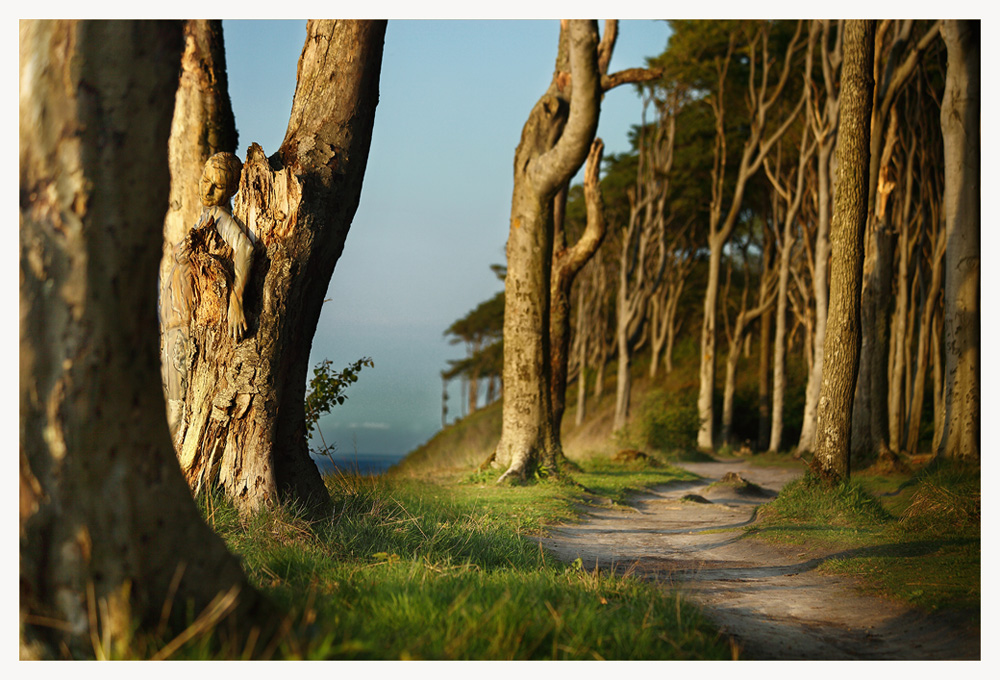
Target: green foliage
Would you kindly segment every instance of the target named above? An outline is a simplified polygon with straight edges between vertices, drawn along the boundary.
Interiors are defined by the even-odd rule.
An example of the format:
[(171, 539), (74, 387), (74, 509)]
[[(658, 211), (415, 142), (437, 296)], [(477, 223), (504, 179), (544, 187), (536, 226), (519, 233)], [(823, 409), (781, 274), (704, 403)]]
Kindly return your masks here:
[(349, 365), (339, 372), (331, 369), (332, 364), (331, 360), (324, 360), (313, 369), (313, 377), (310, 381), (305, 403), (307, 436), (312, 434), (321, 416), (331, 411), (335, 406), (343, 404), (348, 397), (343, 393), (350, 385), (356, 383), (363, 367), (367, 366), (371, 368), (375, 365), (370, 357), (364, 357)]
[(638, 448), (649, 451), (670, 452), (680, 450), (688, 450), (697, 448), (698, 417), (697, 409), (689, 395), (681, 394), (659, 390), (649, 392), (640, 408), (633, 426), (637, 440)]

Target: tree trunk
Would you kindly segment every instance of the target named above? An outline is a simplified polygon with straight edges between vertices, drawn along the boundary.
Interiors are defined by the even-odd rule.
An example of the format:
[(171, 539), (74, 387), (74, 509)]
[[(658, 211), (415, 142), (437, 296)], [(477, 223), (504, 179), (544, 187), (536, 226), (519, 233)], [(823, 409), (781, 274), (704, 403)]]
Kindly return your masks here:
[(942, 441), (935, 454), (947, 458), (978, 462), (980, 443), (979, 309), (980, 277), (980, 22), (976, 21), (945, 21), (942, 30), (948, 52), (948, 69), (941, 109), (941, 120), (945, 150), (945, 205), (946, 225), (944, 350), (945, 356), (944, 429)]
[(851, 416), (860, 347), (860, 305), (862, 268), (864, 256), (863, 237), (867, 214), (868, 175), (873, 84), (874, 21), (847, 21), (845, 27), (841, 109), (837, 148), (839, 168), (831, 237), (832, 252), (830, 305), (823, 364), (823, 378), (818, 409), (815, 466), (823, 476), (834, 479), (850, 477)]
[(245, 582), (238, 563), (201, 519), (177, 466), (166, 421), (157, 347), (156, 280), (169, 187), (167, 142), (182, 45), (182, 24), (175, 22), (20, 22), (20, 616), (22, 657), (90, 657), (111, 653), (102, 640), (125, 644), (135, 632), (152, 632), (167, 607), (175, 634), (195, 614), (212, 605), (211, 623), (229, 622), (217, 630), (242, 650), (238, 637), (274, 614)]
[(577, 320), (576, 335), (579, 340), (578, 352), (579, 372), (577, 380), (577, 397), (575, 423), (577, 427), (581, 426), (586, 416), (586, 373), (588, 354), (588, 326), (586, 322), (586, 282), (584, 279), (579, 286), (577, 313)]
[(243, 300), (248, 332), (239, 342), (224, 332), (230, 263), (209, 245), (195, 247), (192, 256), (199, 279), (200, 301), (192, 315), (189, 381), (182, 422), (175, 439), (181, 466), (194, 490), (217, 484), (245, 513), (286, 498), (322, 507), (328, 495), (306, 445), (304, 403), (309, 354), (324, 296), (359, 201), (377, 101), (385, 22), (345, 21), (310, 22), (298, 70), (298, 79), (287, 132), (279, 151), (268, 160), (258, 144), (250, 145), (233, 214), (246, 228), (255, 244), (251, 273)]
[(823, 127), (818, 126), (819, 116), (810, 116), (818, 142), (817, 159), (817, 182), (818, 222), (814, 252), (813, 287), (816, 304), (816, 325), (813, 340), (813, 362), (807, 381), (802, 430), (797, 448), (799, 454), (813, 449), (815, 440), (817, 410), (822, 378), (827, 321), (829, 288), (828, 267), (830, 252), (829, 232), (832, 201), (833, 151), (836, 140), (836, 120), (839, 108), (839, 100), (835, 78), (840, 62), (840, 49), (843, 31), (837, 31), (837, 47), (833, 53), (829, 53), (829, 22), (823, 22), (822, 62), (827, 98), (822, 119)]
[[(551, 388), (553, 431), (560, 432), (565, 407), (565, 398), (569, 357), (570, 323), (570, 295), (573, 282), (581, 268), (588, 262), (603, 240), (606, 231), (603, 204), (599, 183), (599, 170), (604, 147), (601, 139), (595, 139), (591, 146), (586, 165), (584, 190), (587, 209), (587, 223), (584, 232), (574, 246), (567, 248), (564, 242), (554, 255), (551, 276), (552, 307), (550, 320), (552, 377)], [(579, 380), (583, 383), (583, 362)]]
[(191, 226), (199, 220), (203, 207), (199, 199), (199, 181), (207, 159), (218, 152), (235, 153), (237, 144), (237, 131), (229, 97), (222, 27), (221, 21), (189, 20), (184, 23), (184, 50), (181, 60), (181, 72), (175, 100), (168, 151), (171, 182), (169, 207), (163, 225), (163, 255), (160, 267), (160, 289), (161, 357), (169, 423), (172, 435), (176, 433), (182, 417), (186, 386), (188, 318), (175, 312), (170, 305), (170, 277), (176, 251), (181, 248)]
[(515, 171), (505, 286), (504, 345), (504, 397), (501, 438), (491, 458), (494, 464), (508, 469), (499, 480), (523, 480), (541, 465), (555, 472), (562, 457), (559, 432), (553, 428), (551, 401), (550, 326), (550, 293), (553, 240), (552, 203), (556, 193), (580, 167), (592, 142), (597, 125), (601, 90), (597, 59), (598, 34), (595, 21), (569, 21), (561, 29), (556, 71), (548, 90), (536, 104), (526, 122), (515, 155)]
[(918, 446), (929, 357), (929, 348), (931, 344), (932, 322), (937, 307), (941, 289), (946, 238), (939, 232), (932, 255), (932, 277), (921, 318), (917, 347), (916, 368), (910, 404), (906, 448), (911, 453), (917, 453)]

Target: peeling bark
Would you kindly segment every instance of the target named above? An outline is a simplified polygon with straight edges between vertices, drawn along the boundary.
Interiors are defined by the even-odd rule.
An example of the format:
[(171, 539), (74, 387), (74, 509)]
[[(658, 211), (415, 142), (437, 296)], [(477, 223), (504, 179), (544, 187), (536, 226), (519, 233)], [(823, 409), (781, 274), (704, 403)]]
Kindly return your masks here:
[(377, 102), (385, 22), (345, 21), (309, 21), (290, 119), (282, 147), (269, 159), (257, 143), (249, 147), (233, 214), (255, 241), (251, 275), (244, 296), (247, 335), (236, 343), (226, 332), (226, 303), (233, 278), (228, 248), (212, 238), (193, 240), (191, 260), (199, 282), (200, 300), (190, 320), (189, 382), (182, 423), (174, 437), (181, 466), (194, 491), (218, 485), (245, 513), (286, 499), (321, 508), (329, 497), (307, 449), (304, 406), (309, 354), (324, 297), (359, 201)]

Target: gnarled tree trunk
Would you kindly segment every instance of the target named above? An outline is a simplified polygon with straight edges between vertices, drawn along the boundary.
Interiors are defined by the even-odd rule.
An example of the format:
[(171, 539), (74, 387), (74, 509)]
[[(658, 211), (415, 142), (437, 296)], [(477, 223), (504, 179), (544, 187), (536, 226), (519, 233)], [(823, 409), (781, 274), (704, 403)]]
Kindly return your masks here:
[(208, 242), (191, 256), (199, 277), (200, 300), (191, 318), (189, 381), (182, 422), (175, 436), (180, 464), (194, 490), (217, 484), (246, 512), (285, 498), (309, 504), (325, 504), (327, 492), (306, 447), (304, 403), (309, 354), (324, 297), (359, 201), (377, 102), (385, 22), (351, 21), (309, 21), (288, 128), (280, 149), (269, 159), (256, 143), (248, 151), (233, 212), (256, 244), (244, 301), (248, 333), (237, 343), (226, 333), (225, 315), (232, 270), (224, 247), (218, 252)]
[(491, 459), (494, 464), (507, 469), (500, 479), (524, 479), (540, 465), (556, 470), (562, 455), (559, 433), (553, 427), (551, 401), (550, 320), (553, 231), (552, 203), (557, 193), (584, 161), (597, 127), (600, 91), (597, 57), (598, 38), (596, 21), (572, 21), (563, 23), (555, 73), (548, 90), (536, 104), (526, 122), (515, 155), (510, 234), (507, 245), (507, 275), (505, 281), (504, 352), (504, 397), (501, 438)]
[(111, 652), (93, 640), (127, 641), (136, 631), (151, 631), (168, 610), (177, 633), (191, 610), (197, 614), (214, 602), (212, 622), (229, 621), (219, 632), (246, 632), (264, 622), (263, 600), (247, 585), (238, 563), (202, 521), (179, 472), (166, 421), (160, 375), (156, 310), (156, 281), (168, 192), (167, 141), (182, 44), (180, 22), (24, 22), (20, 26), (20, 609), (21, 657), (90, 656)]

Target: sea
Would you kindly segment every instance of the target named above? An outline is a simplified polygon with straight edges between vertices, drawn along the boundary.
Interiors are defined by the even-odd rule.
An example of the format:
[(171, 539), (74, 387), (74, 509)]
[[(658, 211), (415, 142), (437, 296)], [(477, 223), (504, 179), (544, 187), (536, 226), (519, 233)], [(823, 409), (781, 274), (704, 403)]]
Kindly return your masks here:
[(356, 453), (346, 454), (336, 453), (332, 457), (318, 456), (313, 457), (322, 476), (339, 470), (367, 476), (380, 474), (403, 459), (406, 455), (400, 454), (376, 454)]

